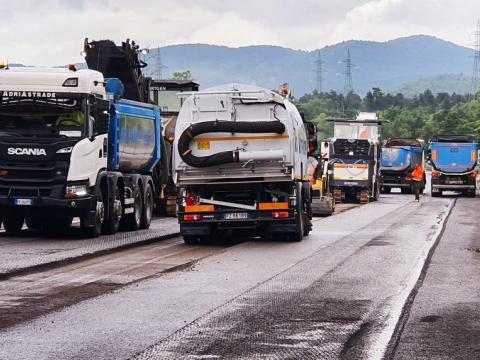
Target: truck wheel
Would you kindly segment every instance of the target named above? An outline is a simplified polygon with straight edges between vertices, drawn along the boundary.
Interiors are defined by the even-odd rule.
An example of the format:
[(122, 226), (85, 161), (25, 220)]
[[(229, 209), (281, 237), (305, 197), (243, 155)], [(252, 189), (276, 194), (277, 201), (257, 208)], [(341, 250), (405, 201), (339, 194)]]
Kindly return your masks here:
[(125, 215), (126, 225), (127, 230), (134, 231), (138, 230), (140, 228), (141, 224), (143, 204), (141, 191), (139, 186), (134, 186), (134, 192), (133, 196), (134, 200), (133, 207), (133, 213)]
[(95, 221), (94, 226), (88, 226), (90, 227), (85, 226), (83, 217), (81, 220), (81, 227), (83, 231), (86, 236), (91, 238), (95, 238), (101, 235), (104, 221), (105, 221), (105, 205), (103, 193), (100, 189), (97, 195), (97, 204), (95, 212)]
[(115, 191), (114, 202), (111, 206), (108, 219), (105, 220), (103, 227), (103, 232), (109, 234), (114, 234), (118, 232), (123, 212), (123, 208), (120, 194), (120, 190), (117, 183), (115, 187)]
[(3, 220), (4, 227), (7, 233), (13, 234), (17, 234), (21, 232), (24, 222), (24, 217), (20, 216), (6, 216)]
[(148, 229), (150, 226), (152, 218), (154, 202), (153, 196), (153, 192), (152, 188), (150, 184), (148, 184), (146, 189), (144, 201), (140, 227), (143, 229)]

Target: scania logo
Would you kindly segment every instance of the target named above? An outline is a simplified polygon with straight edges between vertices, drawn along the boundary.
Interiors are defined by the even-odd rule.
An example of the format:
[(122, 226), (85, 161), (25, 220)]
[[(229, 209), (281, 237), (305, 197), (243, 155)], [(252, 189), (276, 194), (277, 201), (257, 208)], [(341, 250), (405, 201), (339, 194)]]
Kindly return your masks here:
[(8, 151), (8, 155), (20, 155), (39, 156), (45, 156), (47, 155), (45, 149), (39, 148), (8, 148), (7, 153)]

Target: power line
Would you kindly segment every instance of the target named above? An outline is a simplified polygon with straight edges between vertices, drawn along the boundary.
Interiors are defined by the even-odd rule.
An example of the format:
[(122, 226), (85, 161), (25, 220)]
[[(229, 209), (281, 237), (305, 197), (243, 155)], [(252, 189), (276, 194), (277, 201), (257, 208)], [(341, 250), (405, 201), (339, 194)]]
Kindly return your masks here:
[(151, 77), (156, 80), (164, 79), (163, 78), (163, 70), (168, 67), (162, 63), (162, 60), (160, 47), (158, 47), (156, 53), (155, 51), (154, 59), (154, 63), (153, 70), (151, 74)]
[(323, 74), (327, 72), (322, 66), (326, 63), (322, 60), (320, 51), (319, 49), (317, 59), (315, 62), (316, 68), (315, 66), (316, 81), (316, 85), (315, 89), (318, 93), (322, 93), (324, 89), (324, 79)]
[(478, 90), (480, 83), (480, 18), (477, 23), (477, 27), (474, 33), (474, 58), (472, 74), (471, 81), (471, 93), (474, 97)]

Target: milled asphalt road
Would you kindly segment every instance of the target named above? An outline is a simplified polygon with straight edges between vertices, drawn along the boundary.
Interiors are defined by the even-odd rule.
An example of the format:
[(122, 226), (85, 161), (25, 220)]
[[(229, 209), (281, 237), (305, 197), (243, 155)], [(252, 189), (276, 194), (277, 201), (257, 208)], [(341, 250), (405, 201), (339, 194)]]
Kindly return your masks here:
[(0, 332), (0, 358), (17, 359), (115, 359), (136, 356), (143, 359), (188, 358), (280, 358), (284, 359), (355, 358), (380, 358), (389, 340), (406, 299), (415, 285), (429, 251), (435, 242), (454, 199), (423, 197), (420, 204), (412, 201), (412, 196), (390, 195), (377, 202), (317, 221), (312, 234), (301, 243), (264, 242), (258, 241), (246, 242), (199, 261), (190, 268), (161, 275), (5, 329)]
[(448, 220), (446, 229), (438, 246), (433, 256), (424, 280), (407, 315), (408, 319), (398, 344), (393, 358), (397, 360), (418, 359), (480, 359), (480, 227), (479, 222), (480, 214), (479, 199), (459, 198)]

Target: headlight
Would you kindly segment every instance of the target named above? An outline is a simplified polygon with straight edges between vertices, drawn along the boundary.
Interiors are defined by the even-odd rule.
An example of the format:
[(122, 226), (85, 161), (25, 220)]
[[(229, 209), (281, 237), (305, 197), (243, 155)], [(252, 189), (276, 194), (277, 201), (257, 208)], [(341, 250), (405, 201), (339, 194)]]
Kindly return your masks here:
[(65, 198), (69, 199), (83, 197), (88, 195), (88, 189), (87, 185), (67, 185), (65, 193)]
[(57, 154), (62, 154), (71, 153), (73, 148), (74, 147), (65, 147), (67, 148), (63, 148), (56, 151)]

